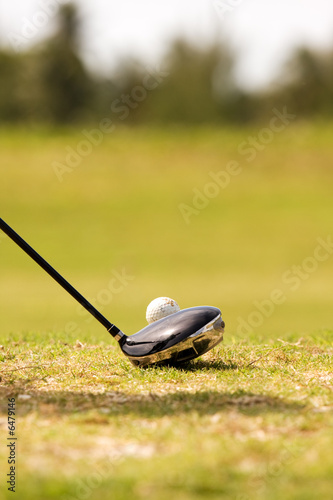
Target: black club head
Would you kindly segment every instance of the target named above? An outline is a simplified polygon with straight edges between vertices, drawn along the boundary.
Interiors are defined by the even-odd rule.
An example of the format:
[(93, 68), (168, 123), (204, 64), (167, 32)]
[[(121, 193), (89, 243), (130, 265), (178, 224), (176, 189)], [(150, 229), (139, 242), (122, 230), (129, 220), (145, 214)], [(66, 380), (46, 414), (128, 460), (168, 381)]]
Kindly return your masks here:
[(122, 351), (130, 360), (135, 366), (147, 366), (157, 364), (178, 364), (195, 358), (210, 350), (223, 340), (224, 326), (221, 315), (221, 311), (217, 308), (208, 306), (201, 306), (185, 309), (159, 320), (146, 327), (135, 334), (130, 336), (125, 336), (119, 342)]

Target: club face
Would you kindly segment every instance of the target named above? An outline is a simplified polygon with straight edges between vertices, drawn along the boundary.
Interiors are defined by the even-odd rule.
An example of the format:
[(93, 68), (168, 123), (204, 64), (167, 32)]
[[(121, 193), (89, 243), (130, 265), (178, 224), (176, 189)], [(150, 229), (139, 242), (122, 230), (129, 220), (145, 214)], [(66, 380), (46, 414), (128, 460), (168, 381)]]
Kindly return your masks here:
[(156, 364), (171, 364), (176, 365), (193, 359), (205, 353), (217, 345), (223, 340), (224, 326), (221, 315), (221, 311), (215, 307), (203, 306), (185, 309), (153, 323), (137, 333), (124, 339), (120, 345), (123, 352), (136, 367), (143, 367)]

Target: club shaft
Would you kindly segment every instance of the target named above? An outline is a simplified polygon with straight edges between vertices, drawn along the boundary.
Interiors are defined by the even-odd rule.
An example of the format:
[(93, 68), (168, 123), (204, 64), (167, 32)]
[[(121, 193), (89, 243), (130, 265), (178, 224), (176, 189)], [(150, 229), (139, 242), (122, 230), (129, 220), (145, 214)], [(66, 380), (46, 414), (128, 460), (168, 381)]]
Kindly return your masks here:
[(0, 229), (10, 238), (60, 285), (78, 302), (109, 331), (109, 333), (119, 341), (124, 335), (115, 325), (110, 322), (90, 303), (46, 261), (24, 240), (7, 224), (0, 217)]

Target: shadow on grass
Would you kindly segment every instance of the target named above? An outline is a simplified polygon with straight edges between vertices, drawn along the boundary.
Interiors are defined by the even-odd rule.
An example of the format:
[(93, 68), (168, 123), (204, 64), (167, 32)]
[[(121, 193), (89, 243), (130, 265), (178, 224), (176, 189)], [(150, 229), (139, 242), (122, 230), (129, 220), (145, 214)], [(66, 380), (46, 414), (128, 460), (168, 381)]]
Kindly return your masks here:
[[(34, 390), (29, 390), (29, 400), (17, 401), (17, 415), (25, 415), (31, 412), (37, 412), (40, 416), (77, 415), (84, 421), (86, 416), (89, 422), (93, 410), (95, 417), (101, 416), (101, 423), (107, 423), (108, 417), (117, 416), (128, 416), (146, 418), (161, 418), (167, 416), (175, 416), (184, 414), (195, 413), (201, 416), (214, 414), (218, 412), (226, 412), (237, 411), (250, 415), (258, 415), (266, 413), (294, 413), (305, 409), (305, 405), (296, 402), (292, 402), (276, 397), (243, 391), (239, 391), (235, 393), (220, 392), (212, 390), (200, 391), (193, 393), (186, 391), (179, 391), (163, 395), (151, 393), (147, 394), (130, 394), (118, 391), (111, 391), (100, 394), (94, 394), (87, 392), (59, 391), (42, 392)], [(14, 397), (18, 392), (13, 387), (10, 395), (7, 391), (6, 397)], [(1, 405), (0, 414), (6, 416), (8, 409)], [(4, 388), (1, 388), (0, 394), (4, 395)], [(99, 418), (95, 418), (93, 422), (98, 423)], [(1, 401), (7, 401), (4, 397)]]
[(180, 371), (191, 372), (206, 370), (217, 370), (221, 371), (234, 370), (241, 368), (241, 366), (234, 363), (227, 364), (222, 360), (215, 360), (217, 361), (199, 359), (198, 360), (192, 361), (187, 362), (180, 365), (171, 365), (171, 367), (176, 369)]

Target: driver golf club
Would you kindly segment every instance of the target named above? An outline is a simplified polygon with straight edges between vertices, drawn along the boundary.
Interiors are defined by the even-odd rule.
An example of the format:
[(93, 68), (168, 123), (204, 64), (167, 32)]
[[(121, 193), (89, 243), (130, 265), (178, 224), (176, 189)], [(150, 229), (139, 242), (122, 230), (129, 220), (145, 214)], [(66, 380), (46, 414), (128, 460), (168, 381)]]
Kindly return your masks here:
[(149, 325), (133, 335), (127, 336), (120, 329), (110, 322), (29, 245), (7, 224), (0, 217), (0, 229), (5, 233), (26, 253), (56, 281), (93, 316), (98, 320), (118, 342), (122, 351), (130, 360), (134, 366), (143, 367), (156, 364), (170, 364), (174, 365), (191, 360), (209, 351), (223, 340), (224, 326), (221, 315), (221, 311), (216, 307), (204, 306), (188, 308), (161, 319)]

